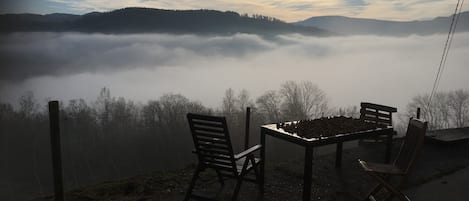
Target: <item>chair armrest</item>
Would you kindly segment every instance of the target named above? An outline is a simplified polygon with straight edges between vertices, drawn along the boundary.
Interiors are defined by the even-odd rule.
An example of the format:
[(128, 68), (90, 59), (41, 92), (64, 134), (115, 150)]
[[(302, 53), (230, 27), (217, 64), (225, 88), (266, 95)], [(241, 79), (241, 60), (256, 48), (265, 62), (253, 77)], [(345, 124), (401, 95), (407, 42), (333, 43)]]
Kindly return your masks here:
[(371, 172), (383, 174), (392, 175), (405, 175), (405, 173), (394, 165), (393, 164), (373, 163), (369, 163), (365, 161), (358, 159), (360, 166), (367, 172)]
[(244, 157), (249, 154), (262, 148), (262, 145), (256, 145), (254, 146), (253, 146), (250, 148), (238, 154), (237, 154), (234, 156), (235, 160), (239, 160), (239, 159)]

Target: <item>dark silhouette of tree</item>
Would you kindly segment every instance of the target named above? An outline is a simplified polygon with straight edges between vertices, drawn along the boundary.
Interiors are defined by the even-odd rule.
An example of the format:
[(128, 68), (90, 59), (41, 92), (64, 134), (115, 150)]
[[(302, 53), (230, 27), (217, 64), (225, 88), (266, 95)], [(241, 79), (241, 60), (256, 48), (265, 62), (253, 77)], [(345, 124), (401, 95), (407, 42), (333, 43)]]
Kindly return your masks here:
[(265, 117), (268, 122), (281, 122), (281, 108), (280, 110), (281, 102), (281, 96), (275, 90), (271, 90), (264, 93), (264, 94), (257, 98), (256, 103), (260, 113), (264, 114)]
[(287, 119), (302, 119), (317, 118), (328, 114), (329, 110), (328, 101), (325, 93), (318, 87), (311, 82), (307, 81), (299, 83), (292, 81), (288, 81), (281, 85), (280, 93), (282, 94), (283, 98), (282, 105), (282, 109), (283, 113)]
[(460, 89), (450, 92), (449, 97), (449, 106), (453, 112), (453, 120), (455, 124), (456, 127), (463, 127), (469, 125), (469, 91)]
[(331, 34), (326, 31), (311, 27), (298, 26), (293, 24), (286, 23), (271, 17), (260, 15), (254, 15), (250, 17), (246, 15), (242, 16), (235, 12), (231, 11), (224, 12), (220, 11), (204, 9), (198, 10), (169, 10), (146, 8), (124, 8), (108, 12), (95, 12), (82, 15), (55, 15), (53, 21), (51, 15), (14, 14), (0, 15), (0, 32), (31, 31), (66, 31), (89, 32), (112, 33), (147, 33), (151, 32), (183, 34), (222, 34), (220, 35), (240, 33), (265, 34), (297, 33), (311, 35), (320, 35)]
[(429, 94), (418, 95), (412, 98), (412, 100), (407, 106), (407, 116), (415, 116), (416, 109), (421, 107), (421, 114), (422, 118), (428, 120), (430, 129), (441, 129), (455, 127), (463, 127), (469, 124), (467, 121), (469, 113), (469, 92), (459, 89), (461, 90), (457, 90), (448, 92), (440, 92), (436, 93), (429, 105)]

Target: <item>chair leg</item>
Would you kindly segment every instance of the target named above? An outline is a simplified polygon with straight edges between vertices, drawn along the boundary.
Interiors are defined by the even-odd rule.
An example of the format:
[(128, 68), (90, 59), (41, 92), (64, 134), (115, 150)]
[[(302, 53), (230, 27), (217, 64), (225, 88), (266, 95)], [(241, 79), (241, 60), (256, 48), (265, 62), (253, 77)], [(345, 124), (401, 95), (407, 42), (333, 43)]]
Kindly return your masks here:
[(241, 177), (237, 179), (237, 181), (234, 191), (231, 201), (236, 201), (237, 198), (239, 193), (242, 182), (242, 177)]
[(258, 166), (255, 164), (255, 160), (253, 158), (251, 161), (252, 165), (253, 163), (254, 172), (256, 177), (256, 181), (258, 185), (261, 195), (262, 194), (264, 193), (264, 189), (262, 184), (260, 174), (258, 168), (257, 170)]
[(220, 181), (221, 186), (224, 186), (224, 181), (222, 176), (219, 170), (216, 170), (216, 172), (218, 177), (219, 183)]
[(403, 201), (410, 201), (410, 199), (397, 189), (388, 183), (387, 182), (386, 180), (379, 176), (374, 174), (370, 174), (373, 176), (377, 179), (378, 183), (379, 181), (387, 191), (392, 194), (400, 200)]
[(383, 188), (384, 187), (380, 184), (379, 184), (375, 186), (372, 191), (369, 192), (365, 198), (364, 201), (368, 201), (370, 200), (369, 197), (373, 195)]
[(395, 196), (391, 194), (387, 196), (384, 200), (385, 201), (391, 201), (394, 197)]
[(254, 167), (254, 173), (256, 176), (257, 185), (259, 186), (259, 190), (261, 194), (264, 194), (264, 185), (262, 185), (261, 179), (261, 175), (259, 174), (259, 170), (257, 170), (257, 167)]
[(198, 179), (198, 176), (201, 170), (201, 166), (199, 165), (198, 165), (195, 171), (191, 181), (189, 185), (189, 187), (187, 191), (185, 196), (184, 201), (188, 201), (190, 198), (197, 179)]

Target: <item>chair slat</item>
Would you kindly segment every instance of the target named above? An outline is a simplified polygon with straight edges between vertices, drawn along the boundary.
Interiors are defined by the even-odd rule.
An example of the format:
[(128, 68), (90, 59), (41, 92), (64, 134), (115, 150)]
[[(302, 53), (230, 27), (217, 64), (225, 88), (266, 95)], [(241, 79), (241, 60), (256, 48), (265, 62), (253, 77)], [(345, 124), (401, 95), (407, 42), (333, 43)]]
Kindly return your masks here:
[(390, 121), (389, 123), (389, 120), (382, 119), (370, 117), (369, 116), (366, 116), (362, 117), (362, 119), (363, 120), (375, 123), (381, 123), (387, 125), (389, 125)]
[(388, 112), (384, 113), (379, 111), (373, 110), (361, 109), (360, 112), (362, 115), (373, 116), (377, 117), (386, 118), (388, 119), (392, 117), (391, 115), (392, 114)]
[(216, 134), (207, 132), (199, 131), (200, 130), (195, 130), (195, 132), (197, 135), (197, 137), (204, 137), (208, 138), (217, 139), (221, 140), (226, 141), (226, 137), (223, 135)]
[(216, 134), (221, 135), (225, 136), (224, 135), (224, 132), (226, 132), (222, 129), (224, 128), (217, 128), (201, 126), (194, 125), (194, 129), (197, 131), (203, 132)]
[(201, 147), (199, 145), (199, 151), (204, 152), (210, 152), (221, 155), (225, 155), (229, 156), (231, 154), (225, 149), (218, 149)]
[(198, 142), (206, 143), (210, 143), (218, 145), (222, 145), (223, 147), (223, 145), (227, 146), (229, 145), (227, 141), (223, 139), (215, 138), (211, 138), (200, 136), (198, 136), (196, 137)]
[[(220, 150), (227, 151), (228, 153), (232, 153), (227, 149), (229, 149), (227, 145), (226, 144), (220, 145), (221, 144), (216, 144), (205, 142), (201, 142), (203, 143), (199, 143), (197, 147), (200, 148), (214, 149), (219, 149)], [(213, 150), (215, 151), (217, 150)]]
[(231, 160), (231, 156), (228, 155), (214, 154), (206, 152), (201, 152), (203, 151), (199, 152), (197, 153), (199, 153), (201, 157), (205, 157), (217, 159), (226, 160)]
[(215, 128), (222, 129), (224, 128), (223, 124), (218, 123), (218, 122), (202, 121), (198, 121), (194, 119), (193, 125), (196, 127), (204, 127)]
[(233, 173), (234, 175), (233, 171), (234, 173), (233, 169), (234, 170), (232, 166), (222, 165), (210, 163), (203, 161), (205, 162), (202, 162), (205, 166), (219, 170), (222, 170)]
[(209, 163), (214, 164), (222, 165), (231, 166), (232, 164), (232, 162), (228, 160), (220, 159), (216, 159), (212, 157), (201, 156), (204, 158), (204, 161)]
[(393, 112), (397, 112), (397, 108), (383, 105), (375, 104), (374, 103), (362, 102), (361, 104), (361, 108), (369, 108), (385, 111), (393, 113)]

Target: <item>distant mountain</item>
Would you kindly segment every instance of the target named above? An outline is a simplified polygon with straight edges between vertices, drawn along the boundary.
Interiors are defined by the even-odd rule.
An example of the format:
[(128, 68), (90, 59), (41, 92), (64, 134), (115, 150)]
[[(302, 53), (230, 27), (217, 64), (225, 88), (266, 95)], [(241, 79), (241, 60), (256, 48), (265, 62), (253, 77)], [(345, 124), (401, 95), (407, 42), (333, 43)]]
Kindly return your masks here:
[[(353, 18), (338, 16), (323, 16), (319, 17), (312, 17), (308, 19), (294, 23), (295, 24), (323, 29), (340, 34), (353, 35), (361, 35), (365, 34), (378, 35), (384, 35), (399, 36), (415, 34), (421, 35), (425, 35), (439, 33), (447, 33), (451, 24), (452, 16), (446, 17), (438, 17), (432, 20), (420, 21), (392, 21), (369, 19)], [(469, 11), (461, 13), (457, 26), (456, 31), (469, 31)]]
[(0, 15), (0, 32), (18, 32), (41, 31), (51, 31), (55, 32), (62, 31), (110, 33), (147, 33), (151, 32), (168, 33), (173, 33), (218, 34), (248, 33), (259, 34), (273, 34), (296, 33), (311, 35), (326, 35), (332, 33), (312, 27), (300, 26), (284, 22), (270, 17), (258, 15), (250, 17), (229, 11), (225, 12), (213, 10), (168, 10), (145, 8), (125, 8), (108, 12), (94, 12), (83, 15), (55, 14), (44, 15), (28, 14), (8, 14)]

